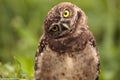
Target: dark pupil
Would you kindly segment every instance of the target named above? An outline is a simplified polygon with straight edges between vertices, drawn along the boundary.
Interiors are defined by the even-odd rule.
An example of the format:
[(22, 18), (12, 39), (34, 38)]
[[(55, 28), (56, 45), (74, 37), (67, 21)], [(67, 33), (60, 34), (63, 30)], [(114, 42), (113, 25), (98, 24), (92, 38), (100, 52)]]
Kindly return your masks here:
[(55, 26), (54, 25), (53, 30), (57, 30), (57, 26)]
[(57, 25), (53, 25), (55, 26), (51, 29), (53, 32), (58, 31), (58, 26)]
[(67, 12), (65, 12), (65, 15), (67, 15)]

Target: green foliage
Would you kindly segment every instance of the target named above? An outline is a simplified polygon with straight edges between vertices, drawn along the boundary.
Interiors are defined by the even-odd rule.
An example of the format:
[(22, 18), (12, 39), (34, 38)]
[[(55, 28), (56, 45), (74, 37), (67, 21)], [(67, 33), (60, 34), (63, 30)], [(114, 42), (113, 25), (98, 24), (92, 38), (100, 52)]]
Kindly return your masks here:
[[(65, 0), (0, 0), (0, 76), (0, 80), (4, 78), (14, 78), (14, 80), (20, 79), (24, 79), (33, 80), (34, 78), (34, 55), (35, 55), (39, 38), (43, 31), (42, 29), (43, 23), (45, 16), (50, 9), (55, 5), (59, 3), (64, 1)], [(88, 17), (88, 24), (90, 28), (90, 29), (94, 34), (96, 38), (98, 48), (100, 56), (101, 64), (101, 71), (100, 80), (119, 80), (120, 78), (119, 74), (120, 72), (120, 68), (119, 70), (120, 62), (119, 64), (120, 58), (120, 8), (120, 0), (70, 0), (66, 0), (66, 1), (71, 2), (75, 4), (85, 11), (85, 12)]]

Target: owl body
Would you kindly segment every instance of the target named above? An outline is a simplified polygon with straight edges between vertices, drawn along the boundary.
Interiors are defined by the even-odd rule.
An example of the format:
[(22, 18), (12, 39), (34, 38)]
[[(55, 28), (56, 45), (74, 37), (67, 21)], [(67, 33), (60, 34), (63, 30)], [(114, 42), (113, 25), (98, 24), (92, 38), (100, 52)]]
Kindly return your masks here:
[[(86, 20), (86, 17), (83, 11), (76, 6), (70, 3), (66, 2), (62, 3), (61, 3), (53, 8), (49, 11), (47, 16), (45, 20), (44, 27), (44, 33), (40, 40), (40, 41), (35, 58), (35, 76), (36, 80), (98, 80), (99, 72), (99, 57), (97, 52), (95, 40), (93, 34), (89, 31)], [(70, 13), (68, 18), (67, 16), (66, 18), (66, 13), (68, 16), (68, 12)]]

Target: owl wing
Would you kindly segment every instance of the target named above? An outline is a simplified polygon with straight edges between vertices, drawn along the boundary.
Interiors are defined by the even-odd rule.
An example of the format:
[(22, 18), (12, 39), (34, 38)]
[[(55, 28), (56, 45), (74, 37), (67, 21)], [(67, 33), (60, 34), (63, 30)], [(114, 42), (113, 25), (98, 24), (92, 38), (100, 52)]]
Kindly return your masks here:
[(96, 80), (99, 80), (100, 68), (100, 62), (98, 52), (96, 45), (96, 41), (92, 33), (91, 32), (87, 32), (88, 37), (87, 35), (88, 41), (92, 47), (94, 47), (96, 49), (98, 60), (98, 62), (96, 66), (97, 66), (98, 75), (96, 76)]
[(99, 80), (100, 68), (100, 62), (99, 58), (98, 51), (96, 47), (96, 42), (94, 37), (92, 35), (92, 37), (89, 41), (91, 46), (92, 46), (96, 49), (98, 60), (98, 62), (96, 66), (97, 66), (97, 70), (98, 74), (96, 77), (96, 80)]
[(38, 56), (40, 56), (44, 49), (46, 45), (46, 41), (45, 38), (41, 37), (40, 41), (38, 45), (38, 46), (35, 57), (35, 62), (34, 69), (35, 71), (39, 68), (37, 67), (38, 61)]
[(82, 47), (80, 48), (83, 49), (86, 47), (84, 43), (87, 43), (87, 41), (90, 45), (91, 46), (96, 50), (97, 55), (98, 59), (98, 63), (96, 64), (97, 68), (98, 75), (96, 76), (96, 80), (100, 79), (99, 78), (100, 70), (100, 64), (98, 52), (96, 45), (96, 41), (92, 33), (88, 30), (84, 31), (80, 36), (80, 41), (79, 41)]

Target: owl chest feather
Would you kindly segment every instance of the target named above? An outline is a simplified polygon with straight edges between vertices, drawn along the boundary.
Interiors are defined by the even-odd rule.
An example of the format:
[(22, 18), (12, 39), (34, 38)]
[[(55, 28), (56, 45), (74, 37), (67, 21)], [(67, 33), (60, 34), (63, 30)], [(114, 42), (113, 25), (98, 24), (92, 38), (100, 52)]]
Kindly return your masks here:
[(98, 60), (97, 54), (95, 49), (90, 46), (86, 47), (83, 51), (74, 52), (70, 53), (59, 54), (53, 51), (49, 48), (49, 46), (46, 47), (46, 48), (41, 55), (41, 56), (38, 57), (38, 63), (41, 63), (37, 65), (39, 65), (39, 70), (38, 74), (40, 78), (41, 76), (41, 80), (89, 80), (87, 79), (91, 80), (95, 80), (95, 79), (98, 74), (97, 68)]

